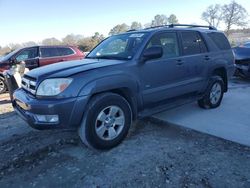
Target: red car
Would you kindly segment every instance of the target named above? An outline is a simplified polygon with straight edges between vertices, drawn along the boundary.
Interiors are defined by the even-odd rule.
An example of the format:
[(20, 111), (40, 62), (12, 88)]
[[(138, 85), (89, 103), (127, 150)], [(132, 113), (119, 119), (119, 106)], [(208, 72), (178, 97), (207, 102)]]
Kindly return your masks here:
[(12, 65), (17, 63), (23, 61), (26, 63), (26, 67), (30, 69), (30, 70), (38, 67), (47, 65), (64, 61), (77, 60), (83, 59), (84, 57), (84, 53), (76, 47), (74, 46), (36, 46), (32, 47), (29, 47), (16, 50), (1, 58), (0, 61), (0, 94), (5, 92), (7, 89), (4, 79), (3, 73), (4, 71), (9, 69)]

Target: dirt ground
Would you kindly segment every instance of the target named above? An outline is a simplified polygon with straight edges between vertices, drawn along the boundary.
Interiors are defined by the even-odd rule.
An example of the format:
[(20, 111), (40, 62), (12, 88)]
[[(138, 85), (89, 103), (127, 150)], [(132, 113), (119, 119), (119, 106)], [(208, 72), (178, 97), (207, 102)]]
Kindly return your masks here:
[(164, 123), (152, 118), (148, 118), (135, 123), (129, 135), (121, 145), (109, 151), (103, 152), (93, 151), (88, 149), (80, 142), (75, 131), (60, 130), (46, 131), (37, 131), (32, 129), (14, 113), (9, 101), (7, 95), (0, 95), (0, 187), (82, 187), (176, 187), (250, 187), (250, 148), (246, 147), (227, 141), (190, 130)]

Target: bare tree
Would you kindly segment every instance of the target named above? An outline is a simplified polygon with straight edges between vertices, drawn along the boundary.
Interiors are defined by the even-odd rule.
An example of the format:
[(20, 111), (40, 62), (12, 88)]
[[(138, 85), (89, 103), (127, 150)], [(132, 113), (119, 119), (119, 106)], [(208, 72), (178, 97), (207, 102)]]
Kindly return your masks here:
[(92, 49), (103, 40), (104, 40), (104, 36), (101, 34), (97, 32), (91, 37), (87, 37), (82, 39), (78, 41), (78, 46), (82, 51), (86, 52), (91, 50)]
[(36, 46), (37, 44), (37, 43), (33, 41), (29, 41), (21, 44), (23, 45), (21, 46), (25, 47)]
[(168, 20), (167, 16), (162, 14), (163, 15), (156, 15), (154, 18), (154, 20), (152, 20), (151, 25), (151, 27), (153, 27), (167, 25), (168, 21)]
[(1, 48), (0, 53), (1, 56), (5, 55), (14, 50), (12, 49), (8, 46), (5, 46)]
[(130, 27), (130, 29), (131, 29), (134, 30), (132, 29), (137, 30), (142, 29), (142, 24), (138, 22), (134, 21), (134, 23), (133, 21)]
[(16, 43), (12, 43), (8, 44), (8, 46), (11, 50), (11, 51), (24, 47), (20, 44)]
[(42, 43), (44, 45), (60, 45), (62, 42), (59, 40), (53, 37), (54, 38), (48, 38), (43, 40)]
[(240, 26), (242, 27), (247, 25), (246, 19), (248, 16), (248, 14), (245, 8), (239, 4), (234, 1), (233, 1), (229, 4), (227, 4), (222, 7), (223, 18), (222, 16), (222, 18), (226, 26), (226, 33), (228, 36), (230, 29), (231, 31), (232, 26)]
[(70, 34), (68, 35), (64, 38), (62, 39), (62, 43), (68, 45), (77, 45), (77, 42), (82, 39), (85, 38), (81, 35)]
[(125, 32), (128, 30), (129, 30), (130, 27), (126, 24), (124, 22), (123, 24), (117, 25), (113, 28), (110, 30), (109, 35), (113, 35)]
[(168, 23), (171, 24), (178, 24), (178, 20), (175, 14), (171, 14), (168, 18)]
[(145, 25), (144, 23), (144, 28), (150, 28), (152, 23), (146, 23)]
[(220, 5), (218, 4), (214, 4), (216, 5), (210, 5), (202, 14), (202, 20), (206, 21), (210, 26), (218, 27), (222, 18), (222, 13), (221, 9), (222, 9)]

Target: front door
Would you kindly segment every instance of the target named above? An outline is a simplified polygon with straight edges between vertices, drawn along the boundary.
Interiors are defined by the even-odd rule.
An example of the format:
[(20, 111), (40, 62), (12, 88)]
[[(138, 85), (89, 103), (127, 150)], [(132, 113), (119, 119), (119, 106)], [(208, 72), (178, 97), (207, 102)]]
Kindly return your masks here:
[(160, 45), (163, 49), (163, 56), (157, 59), (149, 60), (138, 66), (139, 77), (141, 78), (141, 84), (142, 88), (141, 88), (143, 96), (144, 104), (151, 105), (159, 102), (163, 100), (177, 96), (181, 94), (179, 90), (178, 83), (183, 80), (183, 75), (185, 71), (182, 66), (183, 62), (182, 58), (180, 56), (179, 46), (176, 32), (166, 32), (162, 33), (158, 33), (154, 36), (152, 38), (145, 49), (155, 45), (158, 46)]
[(38, 48), (39, 47), (33, 47), (31, 48), (27, 48), (23, 50), (19, 53), (17, 55), (15, 58), (17, 62), (19, 62), (24, 61), (26, 65), (26, 68), (30, 69), (30, 70), (38, 67), (39, 65)]

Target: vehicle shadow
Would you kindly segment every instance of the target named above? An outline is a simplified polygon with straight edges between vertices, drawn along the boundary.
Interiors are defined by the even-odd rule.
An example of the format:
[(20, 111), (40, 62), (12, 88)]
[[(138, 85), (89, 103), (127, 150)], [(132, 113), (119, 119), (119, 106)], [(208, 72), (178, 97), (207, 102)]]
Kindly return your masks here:
[(9, 99), (1, 101), (0, 100), (0, 105), (11, 103), (11, 100), (7, 100)]
[(0, 114), (0, 120), (7, 119), (5, 118), (10, 118), (12, 116), (16, 114), (13, 110), (12, 112), (8, 112)]

